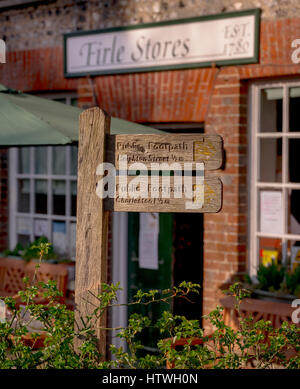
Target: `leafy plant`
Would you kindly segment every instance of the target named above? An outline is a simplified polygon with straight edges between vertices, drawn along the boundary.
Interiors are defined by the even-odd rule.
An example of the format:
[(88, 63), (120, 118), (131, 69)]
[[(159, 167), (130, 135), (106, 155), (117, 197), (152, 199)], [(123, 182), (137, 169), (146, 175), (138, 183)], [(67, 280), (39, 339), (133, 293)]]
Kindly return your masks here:
[(260, 287), (262, 290), (269, 291), (279, 290), (283, 281), (284, 281), (285, 273), (285, 269), (283, 266), (279, 266), (273, 263), (269, 266), (260, 265), (257, 274), (257, 278), (259, 282)]
[[(67, 309), (65, 305), (58, 303), (57, 298), (61, 295), (53, 281), (31, 285), (27, 283), (25, 291), (19, 292), (18, 296), (23, 306), (17, 304), (16, 298), (8, 297), (4, 299), (10, 314), (5, 322), (0, 323), (0, 368), (63, 369), (141, 368), (146, 369), (165, 368), (167, 363), (170, 367), (183, 369), (190, 368), (202, 369), (207, 368), (225, 369), (230, 368), (237, 369), (252, 366), (256, 368), (268, 368), (280, 366), (286, 368), (300, 368), (300, 328), (284, 323), (279, 329), (274, 329), (270, 322), (262, 320), (254, 323), (252, 317), (244, 318), (240, 314), (240, 325), (237, 331), (225, 324), (221, 307), (217, 307), (204, 317), (216, 329), (208, 336), (203, 332), (198, 320), (189, 320), (184, 317), (165, 311), (157, 322), (152, 322), (150, 318), (136, 313), (131, 316), (127, 327), (116, 329), (119, 337), (127, 343), (127, 349), (110, 347), (113, 359), (104, 361), (98, 350), (93, 323), (108, 309), (117, 305), (117, 294), (120, 289), (119, 285), (102, 284), (102, 290), (97, 297), (99, 304), (89, 316), (80, 318), (80, 327), (75, 323), (74, 312)], [(162, 295), (156, 290), (146, 292), (138, 291), (130, 305), (142, 305), (154, 304), (160, 301), (169, 302), (174, 298), (188, 298), (189, 293), (199, 293), (199, 285), (183, 281), (179, 286), (162, 291)], [(161, 336), (157, 344), (157, 353), (140, 355), (138, 351), (144, 348), (139, 339), (139, 335), (149, 326), (155, 326), (159, 331)], [(239, 314), (241, 301), (249, 294), (239, 283), (234, 283), (227, 292), (235, 297), (236, 302), (235, 309)], [(40, 262), (36, 265), (37, 271), (43, 256), (51, 247), (45, 243), (40, 245)], [(49, 300), (47, 305), (36, 304), (35, 299), (40, 292)], [(294, 355), (288, 358), (287, 350), (292, 350)], [(176, 347), (179, 341), (181, 348)], [(76, 339), (78, 347), (74, 346)], [(42, 347), (37, 348), (38, 342)]]
[(245, 276), (245, 281), (250, 289), (260, 289), (266, 291), (273, 292), (277, 292), (281, 294), (288, 294), (298, 296), (300, 296), (300, 266), (298, 266), (292, 271), (286, 267), (273, 263), (268, 266), (260, 265), (257, 274), (258, 283), (254, 284), (248, 275)]
[(285, 283), (287, 290), (288, 290), (293, 294), (299, 297), (300, 297), (300, 266), (298, 265), (292, 273), (292, 271), (288, 271), (286, 274), (285, 279)]

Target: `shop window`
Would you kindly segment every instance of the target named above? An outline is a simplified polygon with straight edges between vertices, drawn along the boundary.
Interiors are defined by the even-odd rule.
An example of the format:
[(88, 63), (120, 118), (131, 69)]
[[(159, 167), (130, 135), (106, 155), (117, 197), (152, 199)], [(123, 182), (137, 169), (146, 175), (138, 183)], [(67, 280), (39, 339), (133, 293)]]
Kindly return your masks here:
[[(65, 146), (44, 146), (12, 148), (10, 152), (10, 161), (9, 165), (10, 173), (10, 246), (11, 250), (19, 241), (23, 246), (41, 236), (45, 236), (53, 243), (55, 251), (63, 257), (75, 259), (76, 208), (77, 188), (77, 145), (69, 145)], [(75, 96), (57, 96), (48, 94), (43, 96), (65, 103), (75, 105), (77, 101)]]
[(300, 254), (300, 126), (300, 82), (276, 82), (269, 84), (255, 84), (252, 88), (251, 162), (251, 197), (250, 218), (251, 222), (250, 233), (250, 275), (255, 276), (259, 264), (267, 265), (273, 262), (278, 262), (291, 267), (295, 266)]

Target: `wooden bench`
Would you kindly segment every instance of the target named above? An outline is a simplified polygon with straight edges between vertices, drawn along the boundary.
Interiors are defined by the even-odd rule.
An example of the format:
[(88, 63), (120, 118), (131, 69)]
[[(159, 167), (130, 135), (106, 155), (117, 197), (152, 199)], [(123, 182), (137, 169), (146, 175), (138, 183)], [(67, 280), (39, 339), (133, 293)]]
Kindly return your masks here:
[[(33, 280), (37, 262), (32, 261), (28, 263), (24, 262), (26, 261), (10, 258), (0, 258), (0, 296), (4, 297), (11, 296), (16, 296), (18, 292), (25, 289), (25, 284), (23, 280), (24, 277), (28, 277), (31, 285), (33, 281), (38, 282), (47, 282), (48, 280), (52, 280), (56, 281), (57, 288), (61, 291), (63, 296), (60, 300), (60, 302), (64, 303), (66, 298), (68, 277), (68, 270), (63, 264), (55, 264), (41, 263), (40, 268), (37, 270), (35, 280)], [(41, 303), (44, 301), (40, 300), (37, 302)]]

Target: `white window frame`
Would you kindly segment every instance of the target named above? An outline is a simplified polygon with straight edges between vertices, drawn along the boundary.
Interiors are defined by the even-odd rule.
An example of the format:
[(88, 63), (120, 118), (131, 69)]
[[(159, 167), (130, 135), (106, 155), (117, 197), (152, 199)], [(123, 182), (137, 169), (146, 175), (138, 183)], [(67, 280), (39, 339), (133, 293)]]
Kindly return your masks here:
[[(261, 81), (252, 84), (250, 90), (250, 111), (252, 111), (252, 115), (250, 114), (251, 121), (249, 126), (250, 130), (250, 150), (249, 154), (250, 166), (250, 205), (249, 209), (250, 217), (250, 227), (249, 231), (250, 235), (249, 239), (250, 243), (249, 258), (249, 273), (250, 277), (255, 278), (259, 263), (259, 239), (260, 237), (281, 239), (283, 244), (290, 240), (300, 240), (300, 235), (286, 233), (288, 230), (288, 212), (287, 208), (288, 196), (288, 189), (300, 190), (300, 183), (294, 183), (288, 182), (288, 165), (289, 157), (288, 140), (294, 138), (300, 138), (300, 132), (288, 132), (289, 126), (289, 100), (288, 89), (291, 87), (300, 87), (300, 80), (282, 80), (269, 82)], [(282, 201), (284, 230), (283, 234), (262, 233), (258, 231), (259, 219), (260, 211), (258, 205), (258, 195), (260, 189), (282, 189)], [(264, 182), (259, 182), (260, 154), (260, 144), (259, 140), (265, 138), (282, 138), (282, 183)], [(267, 88), (273, 88), (283, 87), (282, 132), (259, 132), (260, 120), (260, 105), (261, 90)]]
[[(58, 175), (52, 174), (52, 165), (53, 146), (47, 146), (47, 169), (51, 174), (34, 174), (34, 147), (30, 147), (30, 174), (19, 173), (18, 164), (18, 148), (14, 147), (9, 149), (9, 247), (12, 251), (17, 243), (17, 217), (27, 217), (31, 220), (30, 241), (34, 241), (35, 236), (34, 231), (34, 219), (40, 219), (47, 220), (50, 233), (49, 240), (53, 243), (52, 221), (64, 221), (66, 224), (66, 252), (69, 253), (70, 259), (75, 260), (75, 256), (71, 256), (71, 249), (70, 245), (71, 239), (71, 231), (70, 224), (76, 221), (76, 216), (71, 216), (71, 181), (77, 182), (77, 175), (71, 175), (71, 145), (62, 145), (66, 151), (66, 175)], [(30, 179), (30, 193), (34, 193), (34, 180), (41, 179), (47, 180), (47, 214), (39, 214), (34, 212), (35, 208), (35, 202), (34, 195), (30, 196), (30, 212), (18, 212), (18, 179)], [(61, 180), (65, 182), (66, 186), (66, 215), (53, 215), (52, 192), (52, 180)], [(46, 93), (39, 96), (51, 99), (65, 99), (67, 104), (71, 105), (71, 99), (78, 97), (73, 93)]]

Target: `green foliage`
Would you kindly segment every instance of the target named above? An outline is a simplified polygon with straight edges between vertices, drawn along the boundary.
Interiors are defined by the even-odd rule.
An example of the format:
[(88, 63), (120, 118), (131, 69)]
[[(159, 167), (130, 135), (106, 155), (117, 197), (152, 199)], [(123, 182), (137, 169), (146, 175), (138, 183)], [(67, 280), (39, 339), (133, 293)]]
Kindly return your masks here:
[(288, 272), (286, 273), (285, 282), (286, 288), (293, 294), (299, 297), (300, 297), (300, 266), (297, 266), (293, 272)]
[(42, 254), (43, 260), (47, 260), (56, 258), (57, 254), (55, 253), (52, 245), (46, 237), (38, 237), (35, 241), (30, 243), (24, 248), (19, 242), (16, 246), (12, 251), (6, 250), (2, 253), (5, 255), (19, 256), (23, 258), (27, 263), (32, 259), (39, 259)]
[[(277, 265), (273, 263), (269, 266), (260, 265), (257, 274), (258, 284), (252, 286), (260, 289), (265, 291), (276, 292), (298, 296), (300, 296), (300, 266), (298, 266), (292, 271), (285, 267), (281, 265)], [(247, 284), (251, 285), (252, 283), (249, 276), (246, 280)]]
[[(198, 320), (189, 320), (184, 317), (166, 311), (155, 324), (147, 317), (137, 314), (131, 316), (127, 327), (119, 329), (118, 336), (126, 342), (127, 350), (111, 346), (111, 352), (114, 356), (113, 360), (103, 361), (99, 352), (92, 324), (94, 318), (98, 318), (109, 307), (117, 305), (116, 293), (120, 289), (118, 285), (103, 285), (102, 292), (98, 295), (99, 305), (91, 315), (83, 320), (79, 329), (74, 324), (74, 312), (69, 310), (63, 304), (59, 304), (55, 301), (60, 294), (54, 282), (42, 283), (37, 287), (28, 286), (25, 291), (18, 294), (25, 305), (23, 309), (17, 306), (15, 299), (11, 297), (3, 299), (11, 314), (9, 320), (0, 324), (0, 369), (14, 368), (73, 369), (134, 368), (151, 369), (164, 368), (167, 363), (174, 368), (187, 369), (202, 369), (206, 368), (229, 369), (246, 368), (250, 366), (257, 368), (269, 368), (279, 366), (287, 368), (300, 368), (300, 329), (293, 325), (284, 324), (278, 329), (274, 329), (271, 323), (263, 320), (253, 323), (252, 318), (240, 319), (240, 330), (233, 330), (223, 322), (222, 307), (217, 307), (205, 317), (216, 329), (210, 336), (206, 336), (201, 328)], [(161, 337), (157, 345), (157, 353), (139, 356), (139, 350), (145, 348), (137, 338), (148, 326), (154, 326), (159, 329)], [(188, 291), (198, 291), (199, 285), (184, 283), (165, 292), (166, 298), (186, 297)], [(158, 291), (144, 293), (139, 290), (131, 304), (152, 304)], [(239, 284), (235, 284), (227, 291), (236, 297), (236, 309), (239, 310), (239, 304), (248, 293)], [(33, 301), (39, 291), (39, 286), (49, 301), (48, 305), (38, 305)], [(27, 344), (24, 340), (34, 320), (39, 322), (41, 329), (31, 332), (31, 343)], [(297, 353), (292, 357), (287, 359), (286, 350), (292, 349)], [(43, 337), (43, 347), (35, 349), (34, 345)], [(81, 343), (79, 349), (74, 348), (74, 339), (79, 339)], [(181, 342), (181, 348), (176, 347), (177, 342)], [(194, 344), (193, 339), (199, 340)]]
[(260, 265), (257, 274), (257, 278), (259, 282), (260, 287), (262, 290), (269, 291), (279, 290), (284, 280), (285, 274), (285, 268), (284, 268), (273, 263), (269, 266)]
[[(138, 314), (132, 315), (126, 328), (119, 328), (117, 336), (127, 344), (126, 349), (111, 346), (111, 352), (114, 356), (113, 360), (104, 361), (97, 348), (94, 324), (110, 307), (117, 306), (117, 293), (120, 289), (119, 284), (113, 285), (103, 284), (101, 292), (96, 297), (98, 302), (90, 316), (80, 318), (80, 322), (75, 321), (74, 312), (67, 309), (65, 305), (56, 302), (60, 294), (54, 281), (31, 286), (25, 278), (26, 289), (18, 294), (23, 306), (17, 304), (16, 298), (8, 297), (3, 299), (10, 314), (6, 321), (0, 324), (0, 369), (98, 369), (109, 368), (152, 369), (165, 368), (167, 363), (173, 368), (188, 369), (214, 368), (219, 369), (237, 369), (252, 366), (256, 368), (271, 368), (279, 366), (286, 368), (300, 368), (300, 328), (284, 323), (279, 329), (274, 329), (270, 322), (261, 320), (255, 323), (251, 317), (247, 318), (240, 317), (240, 328), (235, 330), (226, 325), (223, 320), (222, 307), (217, 307), (204, 317), (215, 329), (210, 336), (206, 335), (197, 320), (189, 320), (184, 317), (165, 311), (155, 324), (149, 317)], [(189, 293), (198, 293), (200, 286), (189, 282), (183, 282), (177, 287), (162, 291), (161, 298), (156, 290), (146, 292), (138, 291), (130, 304), (152, 304), (162, 299), (167, 302), (174, 298), (188, 298)], [(148, 326), (155, 326), (161, 335), (157, 345), (157, 352), (152, 354), (138, 353), (145, 347), (140, 343), (139, 336)], [(235, 310), (239, 313), (239, 308), (243, 298), (248, 296), (248, 292), (238, 283), (232, 284), (227, 292), (236, 298)], [(47, 305), (35, 304), (35, 297), (40, 293), (49, 300)], [(40, 259), (46, 254), (49, 246), (40, 244)], [(286, 352), (293, 349), (294, 355), (288, 358)], [(42, 340), (41, 347), (34, 347)], [(108, 331), (113, 329), (104, 328)]]

